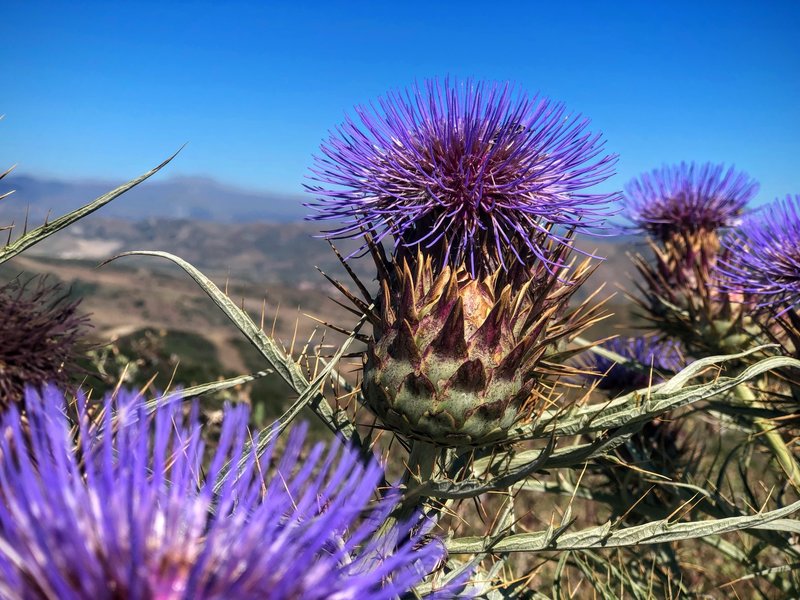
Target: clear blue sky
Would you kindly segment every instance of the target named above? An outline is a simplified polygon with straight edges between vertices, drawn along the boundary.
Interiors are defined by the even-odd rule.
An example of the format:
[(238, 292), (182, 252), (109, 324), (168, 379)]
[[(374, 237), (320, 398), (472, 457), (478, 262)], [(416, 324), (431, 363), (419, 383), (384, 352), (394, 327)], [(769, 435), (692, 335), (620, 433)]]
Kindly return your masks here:
[(620, 188), (632, 176), (667, 162), (694, 160), (734, 163), (762, 182), (761, 202), (800, 189), (800, 1), (560, 2), (292, 2), (8, 2), (0, 20), (0, 71), (3, 79), (0, 166), (17, 162), (21, 172), (68, 178), (128, 179), (140, 173), (189, 141), (166, 175), (206, 175), (248, 188), (298, 193), (319, 142), (355, 103), (366, 103), (387, 89), (405, 86), (416, 79), (445, 75), (514, 81), (527, 91), (543, 93), (592, 118), (593, 128), (604, 132), (608, 149), (621, 155), (614, 187)]

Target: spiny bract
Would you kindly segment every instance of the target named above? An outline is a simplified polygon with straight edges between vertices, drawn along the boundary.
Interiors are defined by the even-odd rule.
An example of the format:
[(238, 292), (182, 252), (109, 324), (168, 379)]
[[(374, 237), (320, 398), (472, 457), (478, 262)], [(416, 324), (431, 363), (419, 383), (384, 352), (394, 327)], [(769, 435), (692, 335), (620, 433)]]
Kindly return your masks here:
[(720, 277), (718, 265), (728, 251), (720, 246), (720, 236), (723, 229), (737, 224), (748, 202), (758, 190), (758, 184), (744, 173), (723, 165), (682, 163), (651, 171), (626, 185), (625, 203), (627, 216), (634, 224), (637, 231), (646, 233), (652, 257), (634, 256), (634, 262), (644, 283), (636, 283), (643, 297), (637, 300), (645, 318), (652, 322), (664, 335), (680, 338), (690, 354), (698, 355), (736, 352), (742, 349), (749, 339), (747, 316), (743, 306), (744, 299), (739, 292), (721, 293), (711, 287)]
[(567, 301), (592, 270), (587, 259), (573, 271), (563, 269), (560, 279), (541, 264), (529, 270), (524, 284), (501, 268), (485, 278), (473, 279), (465, 268), (444, 268), (437, 275), (429, 257), (418, 256), (413, 271), (407, 260), (383, 270), (377, 311), (366, 310), (375, 330), (367, 351), (362, 389), (367, 402), (389, 427), (408, 436), (444, 446), (488, 444), (504, 440), (511, 426), (532, 416), (553, 392), (554, 379), (565, 370), (560, 359), (564, 343), (598, 318), (597, 307), (589, 308), (587, 303), (567, 312)]

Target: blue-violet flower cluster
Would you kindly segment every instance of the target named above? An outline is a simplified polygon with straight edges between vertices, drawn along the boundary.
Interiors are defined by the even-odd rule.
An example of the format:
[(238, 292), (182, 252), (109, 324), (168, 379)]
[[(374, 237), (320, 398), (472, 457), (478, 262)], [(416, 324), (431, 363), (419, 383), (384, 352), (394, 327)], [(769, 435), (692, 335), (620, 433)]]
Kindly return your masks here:
[(625, 214), (635, 225), (637, 230), (647, 233), (657, 240), (665, 241), (677, 234), (711, 231), (737, 224), (748, 201), (754, 197), (758, 190), (758, 184), (745, 173), (736, 171), (733, 167), (726, 169), (724, 165), (683, 163), (673, 166), (666, 166), (642, 175), (628, 184), (625, 189)]
[(670, 340), (659, 340), (652, 338), (624, 338), (618, 337), (604, 343), (601, 347), (617, 354), (639, 365), (638, 369), (592, 352), (586, 352), (581, 355), (579, 363), (581, 368), (592, 373), (584, 375), (586, 378), (597, 382), (597, 388), (614, 393), (621, 393), (643, 388), (663, 381), (663, 376), (680, 370), (686, 363), (679, 344)]
[(728, 252), (719, 269), (724, 275), (718, 285), (723, 289), (752, 295), (759, 307), (773, 310), (780, 314), (800, 303), (800, 195), (777, 200), (762, 210), (747, 217), (737, 232), (732, 232), (722, 240)]
[[(243, 407), (227, 408), (218, 446), (214, 453), (205, 453), (196, 403), (187, 418), (183, 402), (169, 400), (148, 416), (144, 403), (128, 392), (105, 400), (99, 420), (91, 421), (89, 405), (82, 396), (77, 399), (77, 423), (70, 422), (63, 395), (51, 386), (40, 395), (28, 389), (25, 424), (14, 405), (5, 416), (0, 445), (0, 596), (9, 600), (47, 600), (307, 599), (396, 598), (421, 581), (444, 557), (443, 545), (427, 536), (422, 521), (377, 533), (398, 499), (390, 493), (370, 507), (370, 501), (383, 477), (377, 461), (365, 461), (354, 448), (318, 445), (301, 459), (304, 434), (298, 429), (290, 435), (281, 457), (273, 443), (261, 458), (248, 449), (247, 410)], [(227, 460), (244, 466), (238, 476), (228, 476), (217, 491), (213, 488)]]
[(475, 276), (514, 263), (527, 263), (531, 257), (555, 263), (547, 241), (570, 243), (566, 231), (598, 226), (607, 215), (609, 202), (618, 198), (616, 193), (587, 193), (585, 189), (612, 176), (616, 156), (604, 155), (600, 135), (587, 132), (588, 119), (567, 114), (563, 105), (517, 92), (511, 84), (429, 80), (404, 92), (391, 92), (369, 108), (356, 107), (358, 121), (348, 118), (321, 147), (312, 178), (320, 185), (308, 186), (318, 199), (307, 205), (317, 212), (313, 218), (344, 223), (327, 231), (328, 237), (357, 237), (369, 232), (376, 243), (391, 235), (399, 249), (420, 247), (440, 265), (465, 266)]

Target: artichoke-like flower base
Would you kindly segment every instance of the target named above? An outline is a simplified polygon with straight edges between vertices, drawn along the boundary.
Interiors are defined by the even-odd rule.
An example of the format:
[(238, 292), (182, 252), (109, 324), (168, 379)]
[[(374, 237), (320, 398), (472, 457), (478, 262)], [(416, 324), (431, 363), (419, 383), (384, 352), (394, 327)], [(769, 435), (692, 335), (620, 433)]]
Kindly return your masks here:
[(721, 248), (718, 233), (712, 230), (701, 230), (694, 232), (683, 232), (661, 242), (647, 241), (653, 257), (652, 263), (639, 254), (633, 257), (634, 263), (645, 284), (636, 283), (643, 298), (634, 298), (640, 310), (640, 316), (651, 322), (666, 338), (678, 338), (685, 346), (689, 355), (729, 354), (738, 352), (754, 344), (757, 330), (748, 313), (748, 297), (734, 290), (721, 290), (712, 285), (722, 276), (718, 264), (727, 250)]
[(467, 269), (446, 267), (436, 274), (431, 258), (418, 254), (414, 262), (404, 259), (379, 264), (381, 290), (374, 310), (365, 310), (373, 325), (373, 336), (368, 341), (362, 388), (367, 403), (389, 428), (408, 437), (441, 446), (485, 445), (505, 441), (510, 428), (546, 407), (545, 398), (553, 396), (558, 377), (568, 371), (563, 359), (568, 355), (565, 343), (600, 318), (599, 306), (592, 305), (589, 299), (574, 309), (566, 310), (569, 298), (594, 269), (587, 258), (573, 270), (566, 268), (556, 275), (541, 264), (527, 270), (523, 276), (500, 269), (485, 278), (473, 279)]

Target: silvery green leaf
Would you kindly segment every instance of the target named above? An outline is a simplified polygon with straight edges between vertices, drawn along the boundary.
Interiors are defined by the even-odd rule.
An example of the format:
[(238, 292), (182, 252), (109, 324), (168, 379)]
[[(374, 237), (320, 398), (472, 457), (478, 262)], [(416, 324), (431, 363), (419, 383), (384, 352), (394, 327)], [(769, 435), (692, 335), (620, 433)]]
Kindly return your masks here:
[[(189, 399), (222, 391), (257, 380), (274, 372), (272, 369), (266, 369), (253, 374), (238, 376), (218, 381), (210, 382), (190, 387), (184, 388), (180, 392), (182, 397)], [(154, 412), (160, 404), (172, 395), (168, 393), (149, 401), (145, 404), (145, 408), (148, 413)]]
[(156, 167), (133, 180), (99, 197), (93, 201), (76, 210), (71, 212), (28, 232), (14, 241), (0, 248), (0, 263), (3, 263), (64, 228), (94, 212), (158, 172), (176, 156), (177, 152)]
[(531, 455), (526, 456), (527, 460), (516, 463), (498, 471), (495, 476), (487, 480), (472, 478), (461, 481), (437, 480), (428, 481), (417, 487), (410, 490), (410, 496), (424, 496), (445, 499), (457, 499), (474, 497), (485, 493), (510, 487), (523, 480), (535, 472), (542, 469), (553, 451), (555, 441), (551, 440), (547, 447), (541, 450), (532, 451)]
[[(195, 281), (262, 355), (273, 370), (300, 395), (304, 394), (310, 385), (300, 366), (257, 326), (246, 312), (240, 308), (206, 276), (188, 262), (170, 253), (158, 251), (131, 251), (119, 255), (110, 260), (126, 256), (152, 256), (166, 259), (176, 264), (192, 277)], [(335, 433), (361, 446), (360, 439), (353, 425), (341, 411), (334, 411), (316, 386), (308, 402), (309, 406), (325, 424)]]
[(786, 356), (776, 356), (765, 358), (749, 366), (733, 377), (718, 377), (713, 381), (686, 387), (688, 381), (706, 367), (734, 360), (763, 350), (766, 346), (761, 346), (742, 353), (725, 356), (710, 357), (692, 364), (666, 383), (630, 393), (609, 402), (589, 405), (565, 414), (546, 412), (534, 423), (512, 430), (509, 435), (514, 439), (529, 439), (543, 437), (585, 434), (621, 427), (637, 422), (644, 423), (671, 410), (713, 397), (733, 389), (740, 384), (753, 379), (766, 372), (785, 367), (800, 368), (800, 361)]
[(670, 522), (662, 520), (635, 526), (608, 530), (608, 524), (564, 534), (551, 542), (546, 532), (526, 533), (510, 535), (497, 541), (488, 540), (482, 537), (469, 537), (452, 539), (447, 542), (448, 551), (455, 554), (483, 552), (530, 552), (576, 550), (596, 548), (607, 548), (662, 543), (697, 538), (750, 529), (776, 530), (784, 527), (780, 520), (776, 526), (771, 526), (771, 522), (788, 517), (800, 510), (800, 500), (782, 508), (745, 516), (689, 522)]

